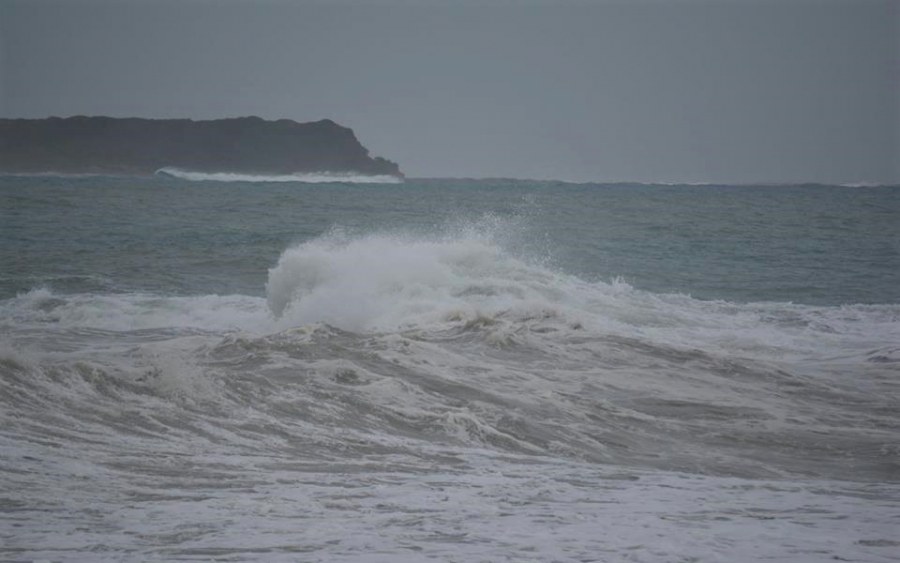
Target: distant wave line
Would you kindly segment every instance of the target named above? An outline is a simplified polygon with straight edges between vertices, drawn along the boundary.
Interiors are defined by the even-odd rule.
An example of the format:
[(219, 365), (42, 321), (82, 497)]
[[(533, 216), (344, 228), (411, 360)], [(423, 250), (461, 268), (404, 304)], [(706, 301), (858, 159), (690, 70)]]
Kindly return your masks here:
[(403, 179), (399, 177), (390, 175), (368, 175), (353, 173), (320, 172), (316, 173), (298, 173), (273, 175), (251, 174), (224, 172), (199, 172), (166, 167), (156, 171), (156, 175), (194, 181), (243, 182), (290, 182), (313, 183), (402, 183)]

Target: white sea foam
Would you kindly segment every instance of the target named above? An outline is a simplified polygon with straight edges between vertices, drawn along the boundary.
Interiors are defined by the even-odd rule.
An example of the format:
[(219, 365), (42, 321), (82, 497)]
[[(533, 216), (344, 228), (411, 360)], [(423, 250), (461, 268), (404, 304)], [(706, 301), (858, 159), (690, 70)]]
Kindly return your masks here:
[(660, 345), (763, 357), (783, 356), (817, 357), (829, 346), (847, 353), (862, 354), (900, 339), (900, 306), (870, 306), (818, 307), (780, 303), (735, 304), (723, 301), (705, 301), (678, 294), (660, 294), (639, 290), (620, 280), (589, 282), (508, 253), (489, 230), (468, 229), (453, 236), (427, 238), (380, 234), (356, 237), (329, 235), (287, 249), (269, 273), (267, 288), (269, 306), (280, 328), (323, 322), (350, 331), (389, 331), (413, 328), (435, 331), (454, 323), (483, 327), (499, 344), (514, 339), (521, 329), (544, 327), (561, 334), (578, 330), (644, 339)]
[[(241, 559), (346, 561), (503, 560), (753, 561), (892, 560), (898, 544), (890, 521), (900, 505), (896, 368), (900, 363), (900, 305), (811, 306), (779, 302), (736, 303), (645, 291), (620, 280), (580, 278), (554, 266), (528, 221), (490, 217), (423, 235), (388, 226), (378, 232), (332, 233), (286, 248), (256, 247), (271, 267), (266, 296), (214, 295), (208, 275), (227, 277), (230, 263), (244, 281), (265, 273), (243, 253), (231, 257), (231, 236), (199, 238), (200, 243), (229, 245), (193, 275), (165, 244), (193, 238), (187, 230), (142, 246), (114, 243), (135, 256), (140, 273), (177, 274), (175, 283), (138, 280), (97, 267), (103, 282), (73, 283), (67, 273), (88, 256), (83, 251), (62, 255), (55, 275), (28, 275), (7, 288), (47, 285), (0, 301), (0, 500), (8, 530), (0, 528), (0, 559)], [(322, 217), (289, 215), (287, 224), (257, 226), (267, 237)], [(603, 243), (597, 231), (578, 229), (578, 238), (553, 238), (555, 244)], [(340, 207), (326, 220), (356, 225)], [(309, 189), (298, 196), (298, 210), (308, 204)], [(109, 247), (92, 236), (97, 254)], [(245, 211), (265, 217), (268, 206)], [(194, 246), (186, 258), (206, 257)]]
[[(623, 283), (588, 282), (511, 255), (486, 233), (427, 240), (393, 235), (327, 236), (286, 250), (269, 279), (269, 299), (237, 296), (64, 295), (40, 288), (0, 304), (0, 386), (0, 449), (7, 453), (0, 478), (18, 531), (4, 547), (27, 559), (106, 554), (162, 559), (222, 556), (292, 560), (298, 551), (335, 561), (446, 559), (588, 560), (599, 552), (623, 560), (715, 559), (816, 561), (823, 556), (886, 562), (898, 543), (883, 524), (900, 504), (897, 483), (854, 483), (849, 481), (890, 481), (897, 453), (890, 396), (897, 345), (866, 355), (861, 343), (896, 341), (899, 311), (876, 307), (815, 308), (777, 304), (739, 305), (643, 292)], [(830, 368), (807, 378), (802, 361), (832, 359)], [(736, 353), (717, 354), (726, 348), (757, 351), (755, 359)], [(831, 375), (854, 374), (850, 384)], [(135, 548), (134, 536), (153, 538)]]
[(333, 233), (287, 248), (269, 273), (266, 298), (237, 295), (168, 296), (139, 293), (59, 294), (41, 287), (0, 303), (0, 323), (10, 328), (35, 327), (84, 328), (115, 331), (166, 329), (192, 329), (218, 332), (239, 331), (262, 334), (322, 323), (353, 332), (438, 331), (475, 328), (497, 347), (527, 341), (538, 347), (549, 346), (571, 335), (611, 335), (642, 340), (657, 346), (760, 358), (816, 358), (874, 356), (893, 358), (892, 346), (900, 339), (900, 305), (859, 305), (820, 307), (782, 303), (735, 303), (699, 300), (681, 294), (660, 294), (637, 289), (622, 281), (587, 281), (508, 251), (502, 242), (504, 225), (493, 225), (461, 229), (431, 237), (391, 234), (349, 236)]
[(192, 329), (216, 331), (241, 330), (263, 331), (272, 326), (271, 317), (262, 298), (236, 295), (226, 296), (210, 295), (177, 297), (135, 293), (127, 294), (57, 294), (46, 288), (38, 288), (0, 303), (0, 322), (16, 326), (54, 326), (58, 328), (84, 328), (115, 331), (128, 331), (154, 329)]
[(297, 173), (277, 175), (269, 175), (223, 172), (201, 172), (184, 170), (176, 168), (163, 168), (157, 171), (157, 175), (167, 176), (192, 181), (239, 182), (288, 182), (311, 183), (368, 183), (372, 184), (397, 183), (403, 183), (402, 177), (390, 175), (368, 175), (353, 173), (325, 172), (311, 173)]
[(552, 306), (549, 295), (557, 292), (550, 283), (558, 277), (551, 272), (532, 267), (503, 253), (498, 246), (478, 237), (464, 237), (446, 240), (419, 240), (389, 235), (373, 235), (349, 240), (327, 237), (302, 244), (284, 252), (277, 266), (271, 270), (267, 287), (269, 304), (273, 312), (293, 324), (325, 322), (347, 330), (389, 330), (417, 325), (421, 326), (445, 320), (450, 316), (473, 317), (480, 314), (493, 315), (503, 311), (540, 309), (543, 305)]

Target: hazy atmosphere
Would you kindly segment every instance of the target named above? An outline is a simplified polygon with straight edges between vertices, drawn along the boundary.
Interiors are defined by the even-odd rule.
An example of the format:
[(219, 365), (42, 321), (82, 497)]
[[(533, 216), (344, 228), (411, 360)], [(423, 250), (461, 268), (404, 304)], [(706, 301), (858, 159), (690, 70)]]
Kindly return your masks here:
[(376, 563), (465, 562), (897, 562), (900, 544), (900, 1), (847, 0), (589, 1), (570, 0), (38, 1), (0, 1), (0, 561), (187, 561)]
[(207, 119), (252, 115), (308, 121), (329, 118), (353, 129), (372, 153), (397, 161), (408, 176), (518, 177), (583, 181), (900, 183), (900, 85), (900, 13), (897, 2), (854, 1), (592, 2), (340, 2), (61, 2), (0, 0), (0, 117), (96, 115)]

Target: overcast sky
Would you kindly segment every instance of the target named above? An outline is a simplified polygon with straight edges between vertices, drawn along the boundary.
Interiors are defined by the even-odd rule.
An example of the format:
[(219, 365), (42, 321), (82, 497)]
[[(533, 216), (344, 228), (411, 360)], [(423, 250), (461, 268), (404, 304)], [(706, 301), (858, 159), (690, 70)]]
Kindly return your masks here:
[(212, 118), (252, 115), (308, 121), (327, 117), (352, 128), (373, 154), (396, 160), (409, 176), (494, 176), (592, 181), (900, 183), (900, 2), (870, 0), (580, 1), (338, 1), (262, 2), (0, 1), (0, 118), (87, 115)]

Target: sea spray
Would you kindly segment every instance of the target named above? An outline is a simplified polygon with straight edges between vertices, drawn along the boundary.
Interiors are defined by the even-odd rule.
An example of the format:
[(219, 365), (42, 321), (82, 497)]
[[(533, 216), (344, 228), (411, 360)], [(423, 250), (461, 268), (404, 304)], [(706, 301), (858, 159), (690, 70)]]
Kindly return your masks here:
[(523, 314), (548, 308), (565, 307), (566, 296), (553, 285), (561, 279), (559, 275), (540, 266), (531, 265), (511, 256), (495, 243), (480, 234), (465, 233), (457, 238), (414, 239), (407, 236), (372, 235), (349, 239), (330, 236), (306, 242), (285, 251), (274, 268), (270, 270), (267, 288), (269, 306), (274, 314), (292, 323), (326, 322), (347, 330), (387, 330), (428, 324), (454, 317), (470, 317), (510, 312)]

